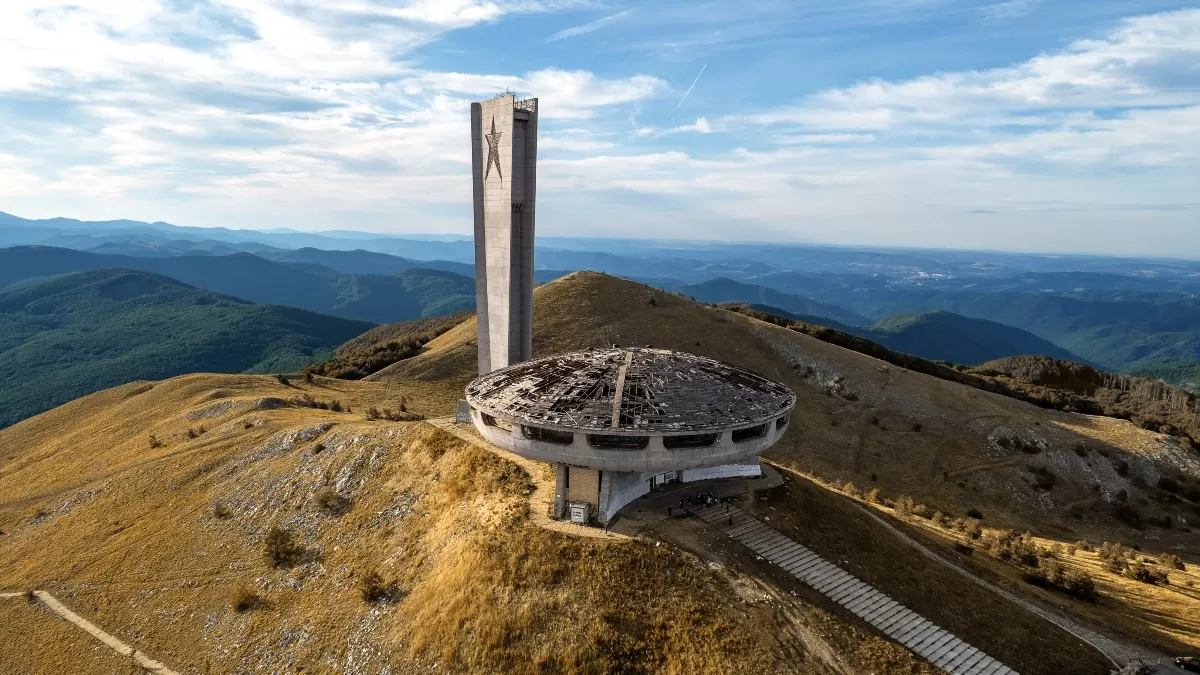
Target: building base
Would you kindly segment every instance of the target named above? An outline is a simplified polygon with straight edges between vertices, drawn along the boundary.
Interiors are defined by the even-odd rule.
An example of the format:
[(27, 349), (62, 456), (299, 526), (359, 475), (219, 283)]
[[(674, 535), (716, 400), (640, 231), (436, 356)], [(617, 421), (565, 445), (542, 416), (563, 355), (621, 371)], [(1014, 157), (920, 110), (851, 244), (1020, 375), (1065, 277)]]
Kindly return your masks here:
[(685, 483), (713, 479), (741, 477), (757, 477), (762, 475), (761, 466), (756, 459), (753, 463), (725, 465), (660, 473), (605, 471), (559, 463), (555, 465), (556, 483), (552, 517), (559, 519), (567, 519), (571, 516), (570, 505), (584, 503), (591, 504), (590, 512), (599, 524), (607, 525), (625, 505), (649, 493), (654, 489), (673, 482)]

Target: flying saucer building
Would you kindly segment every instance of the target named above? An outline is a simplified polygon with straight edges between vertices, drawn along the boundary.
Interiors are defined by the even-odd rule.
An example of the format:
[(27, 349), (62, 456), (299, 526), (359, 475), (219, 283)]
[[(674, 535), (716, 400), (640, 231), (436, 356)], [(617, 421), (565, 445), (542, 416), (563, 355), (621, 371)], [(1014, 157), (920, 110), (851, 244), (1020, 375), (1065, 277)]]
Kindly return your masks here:
[[(667, 482), (761, 475), (757, 457), (785, 434), (796, 397), (786, 386), (730, 365), (688, 353), (646, 348), (595, 349), (530, 360), (532, 338), (533, 201), (535, 184), (537, 100), (519, 101), (508, 95), (472, 105), (475, 200), (477, 309), (481, 375), (466, 388), (466, 411), (478, 431), (491, 443), (525, 457), (554, 465), (557, 476), (553, 516), (583, 522), (608, 523), (624, 505)], [(523, 185), (513, 188), (514, 175)]]

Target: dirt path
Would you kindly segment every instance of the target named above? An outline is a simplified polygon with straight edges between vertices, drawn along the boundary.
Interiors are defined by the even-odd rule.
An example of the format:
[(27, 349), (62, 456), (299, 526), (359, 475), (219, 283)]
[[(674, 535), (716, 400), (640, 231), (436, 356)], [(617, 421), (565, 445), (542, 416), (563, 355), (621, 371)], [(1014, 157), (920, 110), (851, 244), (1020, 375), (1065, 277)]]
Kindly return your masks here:
[(931, 560), (948, 568), (975, 584), (982, 586), (1025, 608), (1031, 612), (1054, 624), (1098, 650), (1116, 666), (1123, 667), (1136, 658), (1157, 665), (1160, 673), (1177, 673), (1184, 675), (1184, 671), (1176, 667), (1167, 656), (1115, 639), (1079, 624), (1071, 618), (1026, 599), (989, 582), (941, 556), (866, 507), (857, 505), (863, 512), (888, 531)]
[(534, 524), (542, 528), (576, 536), (605, 539), (629, 539), (627, 535), (601, 529), (553, 519), (550, 515), (554, 498), (554, 481), (546, 477), (548, 464), (528, 459), (490, 444), (469, 425), (456, 423), (454, 418), (437, 418), (425, 420), (425, 422), (464, 441), (472, 444), (519, 465), (526, 471), (535, 487), (530, 497), (530, 517)]
[[(120, 655), (131, 659), (141, 668), (147, 672), (163, 675), (180, 675), (180, 674), (128, 645), (72, 611), (46, 591), (33, 591), (35, 598), (53, 612), (92, 636)], [(0, 598), (7, 599), (28, 596), (22, 592), (15, 593), (0, 593)]]

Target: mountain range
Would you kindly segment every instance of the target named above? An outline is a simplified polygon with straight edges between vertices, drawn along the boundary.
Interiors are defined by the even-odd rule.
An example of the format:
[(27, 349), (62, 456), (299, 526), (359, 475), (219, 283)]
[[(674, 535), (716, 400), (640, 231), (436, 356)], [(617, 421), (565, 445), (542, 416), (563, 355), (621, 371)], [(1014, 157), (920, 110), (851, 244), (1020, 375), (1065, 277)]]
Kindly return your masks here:
[(244, 300), (196, 288), (164, 276), (133, 270), (107, 269), (69, 274), (0, 292), (0, 428), (92, 392), (136, 380), (160, 379), (190, 372), (293, 372), (304, 364), (322, 360), (344, 342), (373, 327), (371, 323), (340, 318), (289, 307), (252, 304)]
[(23, 246), (0, 249), (0, 287), (77, 271), (105, 269), (136, 269), (170, 277), (190, 285), (260, 303), (286, 305), (339, 316), (378, 323), (409, 320), (461, 311), (474, 308), (474, 282), (469, 278), (451, 271), (418, 268), (400, 260), (394, 264), (399, 271), (393, 274), (344, 274), (314, 261), (319, 260), (337, 264), (337, 258), (348, 254), (336, 252), (287, 252), (293, 261), (270, 260), (248, 253), (225, 255), (183, 255), (168, 257), (145, 257), (106, 255), (44, 246)]

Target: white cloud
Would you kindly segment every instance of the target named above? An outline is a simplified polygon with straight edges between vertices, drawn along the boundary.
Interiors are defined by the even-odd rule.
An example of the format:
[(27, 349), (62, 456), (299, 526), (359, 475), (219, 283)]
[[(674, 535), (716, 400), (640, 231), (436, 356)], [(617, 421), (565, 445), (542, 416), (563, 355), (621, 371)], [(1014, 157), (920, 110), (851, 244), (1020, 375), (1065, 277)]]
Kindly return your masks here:
[[(464, 134), (470, 101), (509, 88), (538, 93), (546, 118), (590, 119), (605, 108), (637, 102), (666, 88), (658, 78), (642, 75), (610, 80), (585, 71), (539, 70), (520, 76), (432, 72), (404, 60), (409, 52), (450, 29), (495, 20), (505, 13), (554, 9), (556, 3), (419, 0), (398, 5), (377, 0), (325, 0), (311, 3), (228, 0), (193, 5), (156, 0), (78, 2), (70, 8), (19, 0), (0, 4), (0, 95), (23, 98), (46, 112), (7, 121), (0, 156), (25, 156), (19, 167), (0, 166), (5, 194), (60, 205), (68, 195), (93, 208), (133, 209), (125, 215), (136, 218), (148, 204), (200, 199), (277, 205), (276, 217), (293, 218), (298, 210), (327, 214), (355, 205), (410, 203), (396, 212), (412, 212), (421, 205), (461, 203), (464, 167), (469, 161)], [(545, 144), (547, 151), (583, 152), (612, 147), (604, 141), (565, 138)], [(149, 219), (176, 217), (175, 213), (154, 213)]]
[(985, 22), (1000, 22), (1021, 17), (1032, 13), (1041, 0), (1008, 0), (1003, 2), (987, 5), (980, 9)]
[(787, 124), (823, 129), (901, 130), (916, 126), (1002, 125), (1011, 123), (1013, 116), (1060, 110), (1125, 109), (1200, 104), (1200, 91), (1195, 86), (1200, 70), (1200, 9), (1180, 11), (1128, 19), (1105, 38), (1079, 41), (1060, 51), (1041, 55), (1014, 66), (983, 71), (947, 72), (896, 82), (877, 79), (819, 93), (795, 106), (748, 116), (732, 116), (732, 120), (768, 125)]
[(625, 17), (631, 14), (634, 10), (630, 9), (619, 12), (588, 23), (561, 30), (551, 35), (546, 41), (553, 42), (590, 33), (604, 27)]
[[(161, 219), (201, 225), (328, 227), (465, 231), (470, 214), (465, 130), (469, 102), (509, 89), (541, 99), (540, 222), (546, 233), (785, 239), (804, 237), (871, 243), (903, 243), (914, 231), (945, 245), (1004, 245), (1003, 237), (1071, 236), (1090, 241), (1083, 223), (1142, 222), (1141, 204), (1162, 228), (1181, 227), (1195, 211), (1168, 209), (1173, 204), (1194, 204), (1200, 151), (1200, 9), (1131, 18), (1095, 39), (1079, 41), (999, 69), (935, 73), (900, 81), (873, 80), (820, 92), (775, 109), (758, 110), (756, 101), (736, 96), (722, 101), (722, 112), (672, 127), (668, 85), (646, 63), (607, 62), (603, 73), (545, 65), (528, 71), (446, 72), (428, 65), (423, 47), (453, 30), (571, 4), (542, 2), (331, 0), (215, 0), (187, 5), (176, 0), (75, 0), (73, 9), (27, 0), (0, 0), (0, 95), (26, 105), (26, 113), (5, 118), (0, 143), (0, 209), (28, 215)], [(1056, 211), (1027, 206), (1032, 201), (1054, 202)], [(963, 221), (970, 210), (996, 213)]]
[(642, 137), (660, 137), (674, 134), (685, 133), (692, 133), (709, 134), (713, 132), (713, 128), (706, 118), (700, 117), (691, 123), (660, 129), (656, 129), (648, 127), (643, 127), (635, 130), (634, 135)]

